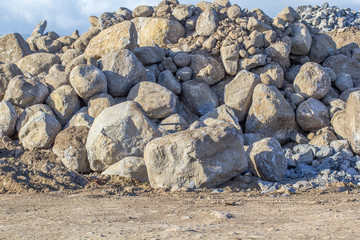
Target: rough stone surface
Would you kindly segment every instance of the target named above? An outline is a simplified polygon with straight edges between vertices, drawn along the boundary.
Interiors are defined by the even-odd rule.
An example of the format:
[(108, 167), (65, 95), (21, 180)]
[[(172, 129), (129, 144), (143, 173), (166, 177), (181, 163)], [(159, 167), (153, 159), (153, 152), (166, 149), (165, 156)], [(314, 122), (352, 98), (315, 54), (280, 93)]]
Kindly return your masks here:
[(51, 91), (53, 91), (63, 85), (67, 85), (70, 84), (65, 71), (65, 67), (64, 66), (59, 64), (54, 64), (49, 70), (49, 74), (45, 77), (45, 81), (51, 93)]
[(218, 20), (219, 22), (217, 15), (215, 11), (211, 9), (206, 9), (205, 11), (201, 13), (197, 21), (196, 28), (196, 33), (203, 36), (209, 36), (213, 34), (217, 29), (218, 25)]
[(268, 85), (272, 85), (280, 89), (283, 85), (284, 76), (284, 72), (280, 65), (276, 64), (268, 64), (268, 65), (253, 70), (254, 73), (260, 76), (261, 80), (261, 82)]
[(191, 185), (195, 187), (214, 187), (226, 181), (245, 170), (248, 164), (244, 153), (243, 144), (243, 139), (240, 132), (230, 124), (224, 124), (214, 127), (206, 127), (194, 130), (184, 131), (153, 140), (146, 146), (144, 156), (145, 161), (151, 186), (155, 188), (187, 187)]
[(331, 85), (331, 80), (329, 76), (322, 66), (316, 63), (308, 62), (302, 66), (294, 81), (293, 85), (296, 92), (302, 94), (304, 97), (309, 98), (321, 99), (329, 92)]
[(239, 72), (231, 82), (225, 86), (224, 97), (225, 104), (229, 106), (234, 110), (237, 117), (240, 122), (246, 119), (246, 117), (251, 104), (253, 91), (256, 85), (260, 83), (260, 79), (259, 76), (253, 73), (244, 70)]
[(78, 65), (73, 68), (70, 75), (70, 84), (74, 89), (77, 95), (84, 99), (85, 101), (92, 96), (99, 93), (107, 93), (107, 81), (106, 77), (103, 72), (99, 69), (92, 65)]
[(245, 132), (250, 133), (258, 133), (262, 134), (266, 137), (272, 137), (276, 139), (281, 143), (288, 141), (290, 138), (290, 132), (296, 129), (295, 114), (292, 108), (283, 96), (278, 89), (272, 86), (262, 84), (258, 84), (255, 88), (253, 93), (252, 102), (246, 121), (246, 125)]
[(17, 33), (13, 33), (11, 34), (7, 34), (3, 36), (0, 37), (0, 62), (10, 63), (11, 62), (13, 63), (30, 54), (31, 52), (29, 46), (25, 41), (21, 35)]
[(191, 111), (199, 116), (201, 116), (213, 110), (219, 106), (219, 100), (215, 93), (210, 89), (208, 85), (202, 82), (199, 82), (195, 80), (191, 80), (186, 82), (182, 84), (182, 91), (181, 98)]
[(292, 38), (291, 36), (292, 43), (291, 54), (300, 55), (304, 55), (306, 54), (310, 51), (312, 43), (312, 38), (309, 30), (304, 24), (300, 23), (293, 23), (292, 25), (291, 23), (292, 33)]
[(288, 43), (284, 42), (277, 42), (265, 49), (266, 54), (271, 58), (273, 62), (278, 63), (281, 67), (285, 68), (290, 66), (290, 60), (289, 56), (291, 51), (291, 47)]
[(102, 171), (102, 175), (115, 175), (130, 178), (134, 178), (140, 181), (141, 182), (149, 182), (147, 172), (146, 166), (143, 158), (141, 157), (137, 157), (129, 156), (112, 165), (103, 172)]
[(23, 72), (27, 72), (34, 76), (35, 76), (43, 72), (48, 73), (49, 69), (55, 64), (59, 64), (61, 61), (59, 57), (57, 55), (49, 53), (34, 53), (29, 55), (28, 55), (16, 62), (16, 64)]
[(239, 126), (239, 121), (235, 114), (234, 110), (230, 107), (224, 104), (210, 112), (202, 116), (199, 120), (203, 122), (205, 125), (210, 126), (215, 126), (221, 124), (221, 122), (226, 122), (231, 124), (236, 128), (242, 131), (240, 124)]
[(195, 80), (199, 81), (204, 82), (209, 85), (215, 84), (216, 83), (223, 79), (225, 75), (225, 72), (223, 66), (214, 58), (196, 54), (195, 55), (191, 55), (191, 60), (190, 67), (193, 71), (193, 75)]
[(141, 62), (144, 66), (147, 66), (155, 64), (160, 62), (164, 59), (166, 54), (166, 50), (157, 46), (152, 47), (150, 46), (146, 47), (139, 47), (134, 49), (133, 52), (136, 56)]
[(113, 164), (128, 156), (133, 156), (142, 157), (144, 149), (147, 143), (153, 139), (161, 136), (161, 134), (156, 126), (147, 118), (142, 109), (136, 102), (128, 101), (113, 106), (106, 109), (96, 118), (90, 129), (86, 145), (89, 160), (91, 169), (98, 172), (105, 170)]
[(18, 117), (15, 109), (9, 101), (1, 101), (0, 104), (0, 136), (7, 136), (11, 137), (14, 134), (15, 130), (16, 120), (17, 122)]
[(115, 101), (112, 96), (106, 93), (101, 93), (99, 94), (94, 95), (89, 99), (88, 104), (88, 113), (92, 118), (96, 118), (103, 110), (114, 105), (115, 105)]
[(265, 138), (252, 144), (247, 150), (247, 154), (249, 158), (249, 167), (254, 174), (263, 179), (267, 181), (278, 182), (284, 179), (287, 168), (287, 162), (280, 144), (276, 139), (272, 138)]
[(237, 72), (238, 68), (239, 50), (240, 50), (238, 46), (234, 44), (229, 46), (223, 47), (220, 49), (222, 62), (224, 66), (226, 73), (228, 73), (230, 75), (235, 75)]
[(39, 111), (34, 114), (20, 130), (19, 135), (19, 139), (23, 146), (27, 149), (45, 149), (50, 148), (54, 141), (56, 136), (61, 130), (61, 125), (54, 116), (45, 113), (40, 111)]
[(360, 73), (360, 62), (353, 58), (340, 54), (338, 55), (334, 55), (329, 57), (324, 61), (323, 66), (326, 67), (330, 68), (337, 74), (345, 73), (350, 75), (351, 77), (355, 79), (359, 79)]
[(20, 132), (20, 130), (27, 122), (36, 112), (40, 111), (53, 116), (54, 118), (55, 116), (55, 115), (49, 106), (45, 104), (34, 104), (24, 109), (24, 110), (20, 115), (16, 123), (16, 128), (17, 132)]
[(90, 28), (90, 29), (80, 36), (73, 44), (74, 48), (79, 51), (82, 52), (84, 52), (92, 38), (93, 38), (99, 34), (101, 30), (98, 28)]
[(127, 100), (132, 100), (138, 102), (143, 109), (150, 118), (164, 118), (169, 116), (175, 113), (175, 109), (177, 101), (176, 95), (172, 92), (164, 87), (158, 84), (150, 82), (141, 82), (132, 88), (128, 95)]
[(162, 72), (161, 72), (158, 79), (158, 83), (169, 90), (173, 92), (174, 94), (179, 95), (181, 92), (181, 84), (175, 78), (171, 72), (172, 71), (166, 70)]
[(112, 52), (108, 54), (102, 59), (103, 69), (102, 69), (107, 79), (108, 91), (113, 97), (122, 97), (127, 95), (131, 88), (139, 82), (146, 80), (146, 72), (144, 67), (142, 64), (131, 51), (125, 49)]
[(188, 122), (182, 115), (178, 114), (173, 114), (166, 118), (160, 123), (160, 127), (170, 133), (179, 132), (177, 131), (182, 131), (186, 130), (189, 126), (190, 125)]
[(316, 35), (313, 38), (312, 45), (310, 50), (309, 57), (312, 62), (320, 63), (324, 61), (328, 56), (335, 54), (336, 50), (336, 44), (332, 39), (331, 37), (325, 34), (321, 33)]
[(85, 146), (89, 130), (89, 128), (83, 126), (81, 127), (70, 127), (62, 131), (56, 136), (53, 148), (52, 147), (53, 152), (57, 155), (58, 159), (69, 169), (79, 172), (87, 173), (91, 171), (90, 170), (89, 162), (87, 158), (87, 154)]
[(298, 107), (296, 111), (296, 120), (298, 124), (304, 131), (311, 132), (315, 132), (320, 129), (329, 125), (330, 121), (329, 112), (326, 106), (321, 102), (320, 101), (313, 98), (310, 98), (305, 101), (301, 103)]
[(90, 41), (84, 53), (85, 55), (93, 57), (96, 59), (98, 59), (113, 51), (124, 49), (132, 50), (136, 47), (137, 37), (137, 33), (134, 24), (130, 21), (124, 21), (106, 29), (102, 31)]

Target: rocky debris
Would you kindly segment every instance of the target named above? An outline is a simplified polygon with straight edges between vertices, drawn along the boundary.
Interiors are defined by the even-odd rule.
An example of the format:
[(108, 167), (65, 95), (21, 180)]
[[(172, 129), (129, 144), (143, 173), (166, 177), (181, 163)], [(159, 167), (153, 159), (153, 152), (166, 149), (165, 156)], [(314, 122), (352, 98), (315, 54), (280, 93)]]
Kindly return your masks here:
[(128, 156), (132, 156), (143, 157), (143, 152), (147, 143), (153, 139), (161, 136), (161, 134), (155, 125), (144, 113), (140, 105), (132, 101), (128, 101), (105, 109), (101, 113), (94, 121), (90, 129), (86, 145), (91, 170), (100, 172), (105, 170), (113, 164)]
[(120, 161), (112, 165), (103, 172), (102, 171), (102, 175), (115, 175), (122, 176), (128, 178), (134, 178), (140, 181), (141, 182), (148, 182), (149, 180), (148, 181), (147, 169), (143, 158), (141, 157), (136, 157), (128, 156), (130, 157), (126, 157)]
[(62, 131), (56, 136), (53, 148), (52, 147), (53, 153), (57, 155), (58, 159), (69, 169), (79, 172), (87, 173), (90, 172), (90, 168), (89, 163), (87, 156), (87, 152), (85, 146), (87, 137), (89, 130), (89, 128), (81, 126), (82, 127), (77, 127), (73, 126), (66, 129)]
[(14, 34), (8, 34), (1, 37), (0, 38), (0, 62), (11, 63), (9, 62), (14, 63), (31, 53), (29, 46), (25, 41), (20, 34), (16, 33), (12, 33)]
[(227, 124), (221, 124), (215, 127), (206, 127), (193, 130), (184, 131), (152, 140), (145, 148), (144, 157), (150, 183), (152, 187), (157, 188), (188, 187), (214, 187), (228, 180), (246, 169), (248, 163), (243, 148), (243, 139), (240, 132), (231, 125)]

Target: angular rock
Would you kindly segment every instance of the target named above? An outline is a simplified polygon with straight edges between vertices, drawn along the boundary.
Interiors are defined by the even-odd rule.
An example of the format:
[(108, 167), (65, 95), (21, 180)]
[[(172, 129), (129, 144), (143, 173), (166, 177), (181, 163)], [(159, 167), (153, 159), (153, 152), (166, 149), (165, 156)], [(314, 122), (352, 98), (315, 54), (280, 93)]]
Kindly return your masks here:
[(164, 70), (166, 71), (161, 72), (158, 79), (158, 83), (169, 90), (173, 92), (174, 94), (179, 95), (181, 92), (181, 84), (175, 78), (172, 73), (168, 70)]
[(112, 26), (125, 20), (118, 14), (117, 13), (105, 12), (101, 14), (98, 20), (99, 26), (102, 30), (103, 30)]
[(329, 125), (330, 121), (329, 112), (326, 106), (321, 102), (320, 101), (313, 98), (310, 98), (305, 101), (301, 103), (298, 107), (296, 111), (296, 119), (297, 123), (304, 131), (311, 132), (315, 132), (320, 129)]
[(68, 85), (70, 84), (65, 71), (65, 67), (59, 64), (54, 64), (49, 70), (49, 74), (45, 77), (45, 81), (50, 91), (51, 92), (63, 85)]
[(255, 30), (260, 32), (264, 32), (268, 30), (272, 30), (272, 27), (266, 23), (257, 19), (253, 17), (250, 17), (247, 24), (247, 28), (250, 32), (255, 31)]
[(9, 101), (1, 101), (0, 104), (0, 135), (1, 137), (5, 136), (9, 136), (10, 137), (14, 134), (15, 130), (16, 120), (17, 122), (18, 117), (15, 109)]
[(217, 29), (219, 20), (216, 12), (210, 8), (207, 8), (206, 10), (201, 13), (197, 21), (196, 26), (196, 33), (202, 36), (206, 36), (205, 37), (212, 35)]
[(216, 83), (223, 79), (225, 75), (225, 72), (223, 66), (214, 58), (196, 54), (190, 56), (191, 58), (190, 67), (193, 71), (193, 75), (195, 80), (199, 81), (204, 82), (209, 85), (215, 84)]
[(132, 88), (128, 95), (127, 100), (132, 100), (138, 102), (150, 118), (164, 118), (169, 116), (175, 113), (175, 109), (177, 101), (176, 95), (174, 93), (158, 84), (150, 82), (141, 82)]
[(257, 176), (262, 178), (263, 180), (275, 182), (281, 181), (284, 179), (287, 168), (287, 162), (280, 144), (276, 139), (272, 138), (265, 138), (252, 144), (247, 151), (247, 154), (249, 158), (249, 167), (253, 173)]
[(94, 121), (94, 118), (90, 116), (90, 115), (85, 112), (78, 112), (72, 117), (68, 123), (64, 128), (65, 129), (69, 127), (73, 126), (77, 127), (82, 126), (86, 127), (90, 129)]
[(56, 136), (53, 148), (52, 149), (54, 153), (63, 164), (69, 169), (78, 172), (87, 173), (91, 171), (87, 157), (87, 152), (85, 146), (89, 130), (90, 129), (86, 127), (83, 126), (79, 127), (70, 127), (62, 131)]
[(294, 90), (298, 93), (302, 94), (304, 97), (309, 98), (321, 99), (329, 92), (331, 85), (331, 80), (329, 76), (322, 66), (316, 63), (308, 62), (302, 66), (294, 81), (293, 86), (294, 84)]
[(61, 125), (54, 116), (45, 113), (40, 111), (39, 111), (34, 114), (20, 130), (19, 135), (19, 139), (23, 146), (27, 149), (45, 149), (50, 148), (54, 141), (56, 136), (61, 130)]
[(49, 106), (45, 104), (35, 104), (25, 108), (25, 109), (20, 115), (16, 123), (16, 131), (19, 132), (20, 132), (20, 130), (28, 121), (36, 112), (40, 111), (53, 116), (54, 118), (55, 116), (55, 115)]
[(284, 143), (290, 139), (290, 134), (292, 130), (296, 130), (295, 114), (292, 108), (277, 88), (272, 86), (262, 84), (258, 84), (255, 88), (253, 93), (252, 102), (246, 121), (245, 133), (258, 133), (262, 134), (266, 137), (272, 137), (276, 139), (281, 143)]
[(236, 5), (238, 4), (234, 4), (228, 8), (227, 13), (228, 17), (233, 20), (235, 20), (235, 19), (240, 17), (241, 15), (241, 10), (240, 6)]
[(275, 43), (270, 45), (269, 47), (265, 49), (265, 53), (271, 58), (273, 62), (278, 63), (281, 67), (285, 68), (290, 66), (290, 60), (289, 56), (291, 51), (291, 46), (288, 44), (284, 42), (277, 42)]
[(91, 28), (83, 34), (73, 43), (73, 47), (77, 50), (81, 52), (84, 52), (92, 38), (93, 38), (98, 35), (101, 31), (99, 28)]
[(291, 24), (292, 34), (292, 38), (291, 36), (292, 43), (291, 54), (300, 55), (304, 55), (308, 53), (310, 51), (312, 43), (312, 38), (309, 29), (302, 23), (293, 23)]
[(173, 17), (174, 16), (177, 21), (181, 22), (185, 21), (185, 20), (193, 15), (193, 13), (194, 7), (191, 5), (178, 5), (177, 8), (176, 6), (172, 12)]
[(103, 57), (102, 61), (103, 69), (102, 69), (107, 79), (108, 91), (113, 97), (121, 97), (126, 96), (132, 87), (141, 81), (146, 81), (146, 72), (144, 67), (142, 64), (131, 51), (125, 49), (109, 53)]
[(259, 76), (253, 73), (244, 70), (239, 72), (231, 82), (225, 86), (224, 97), (224, 101), (226, 105), (230, 106), (234, 110), (237, 117), (240, 122), (246, 119), (246, 117), (251, 104), (253, 91), (257, 84), (261, 83)]
[(94, 95), (89, 99), (88, 104), (88, 113), (92, 118), (96, 118), (103, 110), (114, 105), (115, 105), (115, 101), (112, 96), (106, 93), (101, 93), (99, 94)]
[(0, 62), (10, 63), (14, 63), (16, 62), (22, 58), (32, 53), (28, 45), (25, 41), (21, 35), (17, 33), (13, 33), (11, 34), (7, 34), (3, 36), (0, 37)]
[(284, 72), (280, 65), (276, 64), (269, 64), (267, 65), (253, 70), (254, 73), (260, 76), (261, 80), (261, 82), (268, 85), (272, 85), (280, 89), (283, 85), (284, 76)]
[(91, 169), (98, 172), (105, 170), (113, 164), (128, 156), (133, 156), (142, 157), (144, 149), (147, 143), (153, 139), (161, 136), (161, 134), (152, 121), (147, 118), (139, 104), (132, 101), (128, 101), (113, 106), (104, 110), (95, 120), (90, 129), (86, 145), (89, 160)]
[(50, 95), (46, 100), (47, 105), (51, 108), (59, 120), (59, 122), (63, 125), (65, 125), (71, 118), (75, 113), (76, 111), (80, 109), (80, 102), (78, 97), (74, 89), (69, 85), (64, 85), (53, 91)]
[(69, 80), (71, 85), (74, 89), (78, 96), (84, 99), (85, 101), (95, 94), (103, 93), (107, 93), (107, 80), (105, 74), (101, 70), (96, 67), (92, 65), (78, 65), (73, 68), (70, 74)]
[(323, 66), (326, 67), (331, 68), (337, 75), (343, 73), (349, 74), (352, 78), (357, 79), (359, 79), (360, 73), (360, 62), (353, 58), (345, 56), (345, 55), (340, 54), (338, 55), (334, 55), (329, 57), (324, 61)]
[(250, 71), (251, 70), (257, 67), (263, 66), (266, 65), (266, 55), (262, 54), (256, 54), (247, 58), (241, 59), (239, 64), (240, 64), (241, 69)]
[(300, 15), (292, 8), (293, 7), (287, 6), (281, 12), (280, 11), (276, 17), (282, 19), (287, 22), (292, 22), (296, 20), (300, 20), (301, 19)]
[(93, 57), (96, 59), (102, 58), (107, 54), (117, 50), (126, 49), (132, 50), (136, 47), (137, 39), (137, 33), (134, 24), (130, 21), (124, 21), (106, 29), (102, 31), (97, 35), (93, 38), (91, 40), (86, 48), (84, 54), (87, 56)]
[(166, 50), (157, 46), (153, 46), (155, 47), (138, 47), (133, 50), (133, 52), (143, 65), (146, 66), (152, 65), (160, 62), (164, 59), (166, 54)]
[(316, 34), (313, 38), (312, 45), (310, 50), (309, 57), (312, 62), (320, 63), (324, 61), (328, 56), (335, 54), (337, 47), (336, 49), (336, 44), (330, 36), (326, 34), (320, 33), (321, 34)]
[(28, 78), (22, 75), (18, 75), (12, 79), (9, 83), (3, 100), (11, 102), (14, 105), (20, 107), (24, 107), (44, 102), (44, 101), (48, 95), (48, 89), (45, 85), (40, 82), (38, 78), (34, 77), (32, 78)]
[(226, 122), (231, 124), (236, 128), (242, 132), (241, 126), (239, 125), (239, 121), (235, 114), (234, 110), (228, 106), (224, 104), (210, 112), (202, 116), (199, 120), (203, 122), (205, 125), (210, 126), (216, 126), (222, 123), (222, 122)]
[(182, 91), (181, 98), (187, 106), (191, 111), (199, 116), (201, 116), (213, 110), (219, 106), (219, 100), (215, 93), (210, 89), (208, 85), (202, 82), (199, 82), (195, 80), (191, 80), (183, 83), (182, 86)]
[(16, 64), (23, 72), (27, 72), (34, 76), (35, 76), (41, 73), (48, 73), (49, 69), (55, 64), (59, 64), (61, 61), (59, 57), (57, 55), (48, 53), (35, 53), (28, 55), (25, 57), (16, 62)]
[(144, 158), (151, 186), (155, 188), (187, 187), (192, 186), (197, 188), (202, 187), (214, 187), (226, 181), (245, 170), (247, 167), (247, 161), (244, 153), (243, 144), (243, 138), (240, 132), (230, 124), (224, 123), (215, 127), (204, 127), (199, 129), (184, 131), (156, 139), (147, 144), (144, 154)]
[(160, 124), (161, 128), (165, 130), (170, 133), (179, 132), (177, 131), (182, 131), (186, 130), (189, 126), (190, 125), (186, 119), (182, 116), (179, 114), (173, 114), (163, 120)]
[(154, 11), (152, 6), (141, 5), (139, 6), (138, 6), (133, 10), (132, 15), (134, 18), (139, 17), (151, 17)]
[(222, 62), (224, 66), (226, 73), (228, 73), (230, 75), (235, 75), (237, 72), (238, 68), (239, 50), (240, 50), (238, 45), (233, 44), (233, 45), (222, 47), (220, 50)]
[(102, 171), (102, 175), (115, 175), (124, 177), (129, 178), (134, 178), (141, 182), (149, 182), (147, 172), (146, 166), (143, 158), (142, 157), (138, 157), (128, 156), (130, 157), (126, 157), (120, 161), (112, 165), (103, 172)]

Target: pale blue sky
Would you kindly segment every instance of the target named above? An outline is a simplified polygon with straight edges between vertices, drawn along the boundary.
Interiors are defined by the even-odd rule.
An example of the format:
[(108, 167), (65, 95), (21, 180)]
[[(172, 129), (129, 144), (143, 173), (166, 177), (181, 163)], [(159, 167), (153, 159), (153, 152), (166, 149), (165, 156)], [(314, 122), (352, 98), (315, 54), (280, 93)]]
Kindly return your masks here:
[[(47, 31), (52, 30), (61, 35), (70, 35), (75, 30), (79, 30), (81, 34), (89, 28), (88, 17), (92, 15), (98, 16), (103, 12), (107, 11), (114, 12), (120, 7), (125, 7), (132, 9), (139, 5), (157, 5), (161, 0), (139, 0), (137, 1), (131, 0), (43, 0), (0, 0), (0, 34), (16, 32), (24, 34), (30, 34), (35, 26), (43, 19), (48, 20), (48, 26)], [(309, 0), (299, 0), (295, 1), (283, 0), (232, 0), (232, 4), (237, 4), (242, 8), (246, 8), (251, 9), (256, 8), (260, 8), (266, 12), (269, 16), (273, 17), (285, 7), (289, 5), (295, 8), (297, 5), (321, 5), (325, 1)], [(341, 8), (351, 8), (356, 11), (360, 11), (360, 0), (335, 0), (327, 2), (331, 5), (335, 5)], [(195, 4), (200, 1), (190, 0), (180, 0), (180, 3)]]

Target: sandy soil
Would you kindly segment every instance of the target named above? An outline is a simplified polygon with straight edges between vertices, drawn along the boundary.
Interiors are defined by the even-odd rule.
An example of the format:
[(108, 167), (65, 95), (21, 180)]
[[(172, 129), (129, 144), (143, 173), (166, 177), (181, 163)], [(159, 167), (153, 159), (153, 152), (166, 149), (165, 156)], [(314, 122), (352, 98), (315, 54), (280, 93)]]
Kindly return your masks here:
[(311, 192), (296, 195), (262, 196), (254, 192), (247, 193), (235, 192), (216, 193), (206, 192), (154, 192), (131, 196), (131, 194), (115, 194), (106, 190), (97, 189), (92, 191), (80, 191), (70, 194), (60, 192), (41, 194), (0, 194), (0, 239), (177, 239), (360, 239), (360, 198), (358, 190), (346, 191), (341, 193)]
[(358, 44), (360, 44), (360, 27), (349, 27), (347, 28), (334, 30), (327, 34), (330, 35), (332, 37), (335, 42), (337, 46), (337, 48), (340, 48), (350, 43), (354, 42)]

